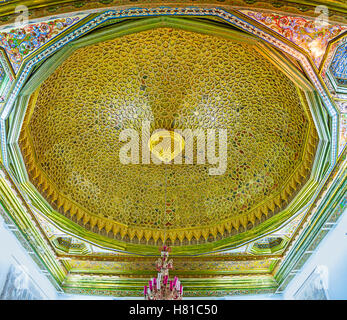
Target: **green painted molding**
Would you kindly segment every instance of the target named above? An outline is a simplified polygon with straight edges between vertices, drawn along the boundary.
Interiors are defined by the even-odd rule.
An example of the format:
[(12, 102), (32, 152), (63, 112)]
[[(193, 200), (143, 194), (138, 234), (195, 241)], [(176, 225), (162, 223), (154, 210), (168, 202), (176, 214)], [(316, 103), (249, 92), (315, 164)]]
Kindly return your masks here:
[[(6, 181), (4, 177), (0, 177), (0, 213), (4, 218), (7, 223), (11, 223), (15, 225), (21, 235), (22, 243), (24, 247), (35, 253), (36, 261), (48, 271), (54, 280), (52, 284), (56, 287), (60, 285), (66, 275), (66, 270), (57, 260), (54, 252), (50, 246), (48, 241), (43, 238), (37, 226), (37, 222), (28, 214), (26, 208), (20, 203), (24, 201), (14, 194), (15, 190), (10, 187), (10, 180)], [(41, 251), (37, 249), (41, 247)]]
[[(104, 10), (108, 8), (123, 7), (144, 7), (153, 6), (153, 0), (93, 0), (83, 1), (61, 0), (11, 0), (1, 5), (0, 10), (0, 20), (6, 22), (12, 22), (15, 18), (15, 8), (19, 5), (24, 5), (28, 7), (33, 18), (40, 17), (46, 17), (53, 14), (66, 13), (66, 12), (75, 13), (81, 12), (81, 10), (93, 9)], [(284, 2), (280, 0), (275, 2), (271, 0), (264, 0), (259, 3), (258, 1), (240, 0), (219, 0), (215, 1), (207, 0), (201, 0), (193, 1), (182, 0), (179, 5), (185, 7), (194, 5), (200, 7), (209, 6), (212, 4), (224, 8), (229, 8), (233, 6), (249, 9), (265, 9), (274, 11), (281, 10), (284, 6), (288, 12), (309, 16), (316, 17), (315, 8), (319, 5), (324, 5), (328, 7), (333, 19), (336, 18), (336, 14), (340, 19), (345, 16), (347, 12), (346, 6), (340, 1), (322, 0), (287, 0)], [(171, 0), (163, 0), (158, 3), (163, 6), (171, 6), (176, 7), (178, 3)]]
[[(321, 236), (323, 230), (324, 224), (330, 220), (332, 216), (335, 223), (346, 207), (347, 191), (347, 177), (346, 173), (347, 167), (346, 152), (340, 157), (340, 166), (337, 171), (331, 175), (336, 175), (330, 186), (328, 186), (327, 192), (318, 206), (310, 219), (310, 223), (306, 225), (291, 249), (286, 256), (285, 259), (275, 274), (275, 278), (281, 286), (281, 290), (283, 290), (287, 283), (287, 278), (291, 276), (291, 271), (297, 269), (296, 266), (303, 260), (302, 264), (311, 256), (312, 252), (318, 245), (325, 235)], [(320, 241), (316, 241), (318, 236)]]

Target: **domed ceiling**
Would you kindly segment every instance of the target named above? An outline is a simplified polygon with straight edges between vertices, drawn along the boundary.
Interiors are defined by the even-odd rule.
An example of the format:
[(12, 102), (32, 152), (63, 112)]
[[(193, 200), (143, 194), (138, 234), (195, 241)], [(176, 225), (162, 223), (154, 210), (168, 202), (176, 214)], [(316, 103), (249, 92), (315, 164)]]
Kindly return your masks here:
[[(251, 229), (284, 208), (301, 187), (308, 177), (313, 156), (306, 148), (307, 143), (316, 132), (307, 108), (304, 95), (287, 76), (251, 43), (194, 32), (163, 27), (131, 34), (77, 49), (66, 59), (32, 96), (21, 133), (20, 144), (31, 181), (50, 204), (62, 214), (92, 231), (121, 241), (154, 245), (167, 238), (175, 245), (194, 244), (222, 239)], [(209, 170), (219, 164), (198, 164), (196, 151), (192, 164), (121, 164), (119, 157), (120, 148), (125, 144), (118, 138), (123, 129), (134, 129), (140, 133), (145, 120), (150, 122), (151, 132), (157, 129), (217, 129), (227, 129), (227, 168), (223, 175), (210, 175)], [(219, 153), (221, 147), (216, 140), (216, 148)]]
[[(171, 246), (175, 269), (172, 274), (182, 279), (186, 297), (204, 297), (283, 292), (345, 210), (346, 126), (345, 89), (339, 81), (346, 39), (346, 7), (321, 3), (329, 8), (329, 24), (317, 25), (317, 3), (311, 5), (302, 0), (286, 1), (282, 7), (270, 1), (254, 2), (243, 0), (219, 2), (218, 7), (208, 1), (186, 1), (151, 4), (138, 0), (135, 7), (133, 1), (84, 1), (80, 2), (35, 0), (27, 2), (29, 20), (20, 26), (11, 0), (1, 7), (0, 36), (0, 65), (4, 72), (3, 80), (0, 73), (0, 217), (57, 290), (67, 293), (135, 297), (143, 296), (143, 287), (156, 273), (153, 263), (163, 242)], [(193, 157), (188, 153), (189, 141), (184, 134), (169, 142), (182, 151), (183, 161), (192, 160), (194, 164), (142, 164), (142, 147), (150, 144), (152, 161), (160, 154), (156, 148), (156, 129), (171, 138), (175, 129), (198, 129), (206, 139), (208, 129), (215, 129), (217, 157), (227, 151), (226, 170), (210, 176), (210, 170), (222, 165), (206, 159), (205, 163), (198, 163), (197, 158), (202, 155), (195, 147)], [(139, 133), (139, 164), (125, 164), (120, 161), (121, 152), (130, 140), (120, 142), (123, 132)], [(142, 142), (142, 120), (150, 122), (150, 132)], [(220, 130), (227, 130), (227, 144), (219, 143)], [(176, 161), (180, 154), (166, 153)]]

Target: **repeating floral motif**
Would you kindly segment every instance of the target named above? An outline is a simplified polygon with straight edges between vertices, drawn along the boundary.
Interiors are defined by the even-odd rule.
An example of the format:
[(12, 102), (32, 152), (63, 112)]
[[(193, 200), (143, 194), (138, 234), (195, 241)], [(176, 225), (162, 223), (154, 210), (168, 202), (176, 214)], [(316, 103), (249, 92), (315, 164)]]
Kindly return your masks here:
[(280, 237), (266, 237), (254, 243), (254, 247), (258, 248), (259, 249), (270, 249), (280, 245), (283, 239)]
[(336, 94), (334, 89), (328, 78), (326, 73), (328, 72), (329, 68), (333, 63), (333, 61), (336, 61), (335, 57), (335, 53), (336, 55), (338, 48), (346, 46), (343, 44), (347, 44), (347, 36), (342, 37), (342, 38), (335, 42), (331, 45), (329, 50), (326, 55), (326, 57), (324, 63), (321, 68), (321, 75), (323, 79), (325, 84), (328, 88), (331, 94), (336, 98)]
[(343, 85), (347, 85), (347, 42), (344, 43), (344, 44), (339, 47), (336, 51), (335, 55), (330, 66), (330, 69), (336, 80), (338, 84)]
[(241, 12), (252, 18), (280, 34), (300, 47), (309, 53), (317, 67), (319, 66), (329, 41), (334, 38), (347, 29), (347, 26), (333, 25), (329, 24), (325, 25), (317, 23), (312, 19), (282, 15), (275, 13), (256, 12), (247, 10), (241, 10)]
[(327, 78), (326, 73), (334, 55), (335, 50), (339, 43), (339, 41), (332, 44), (328, 53), (327, 54), (324, 64), (322, 67), (321, 71), (321, 75), (325, 83), (329, 90), (333, 90), (329, 80)]
[(14, 78), (6, 57), (6, 53), (2, 50), (0, 50), (0, 103), (4, 102), (9, 92), (12, 83), (14, 79)]
[(63, 18), (50, 21), (27, 25), (21, 28), (13, 29), (8, 32), (0, 32), (0, 45), (4, 48), (15, 71), (17, 72), (26, 56), (27, 56), (39, 48), (53, 38), (79, 21), (80, 21), (80, 16), (69, 18)]

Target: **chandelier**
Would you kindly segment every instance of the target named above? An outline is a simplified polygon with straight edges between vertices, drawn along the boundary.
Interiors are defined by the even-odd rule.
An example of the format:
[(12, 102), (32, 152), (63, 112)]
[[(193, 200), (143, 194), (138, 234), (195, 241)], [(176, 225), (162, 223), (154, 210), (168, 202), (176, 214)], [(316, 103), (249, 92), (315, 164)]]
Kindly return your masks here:
[(173, 268), (173, 259), (168, 260), (169, 254), (171, 250), (168, 246), (163, 246), (161, 249), (161, 258), (158, 259), (156, 267), (158, 274), (157, 278), (154, 278), (149, 281), (149, 285), (144, 286), (144, 295), (146, 300), (181, 300), (183, 295), (183, 286), (175, 275), (174, 280), (169, 280), (169, 270)]

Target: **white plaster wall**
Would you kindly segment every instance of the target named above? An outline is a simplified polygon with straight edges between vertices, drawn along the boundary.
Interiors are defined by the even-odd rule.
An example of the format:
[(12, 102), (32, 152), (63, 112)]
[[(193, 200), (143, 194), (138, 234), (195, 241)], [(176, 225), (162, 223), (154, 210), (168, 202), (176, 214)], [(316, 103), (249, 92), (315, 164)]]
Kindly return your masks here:
[(44, 274), (40, 270), (36, 264), (22, 246), (9, 229), (4, 225), (2, 216), (0, 218), (0, 292), (1, 294), (6, 279), (7, 273), (11, 265), (11, 264), (18, 265), (22, 266), (25, 271), (27, 271), (29, 278), (37, 287), (43, 297), (48, 300), (52, 300), (57, 298), (57, 292), (56, 290)]
[(287, 287), (284, 292), (284, 299), (294, 299), (294, 295), (310, 274), (314, 271), (316, 267), (323, 266), (327, 271), (325, 279), (327, 290), (328, 298), (335, 300), (347, 300), (347, 211), (346, 209), (337, 222), (337, 224), (334, 229), (330, 230), (300, 271)]

